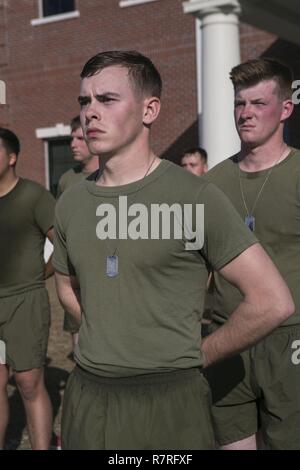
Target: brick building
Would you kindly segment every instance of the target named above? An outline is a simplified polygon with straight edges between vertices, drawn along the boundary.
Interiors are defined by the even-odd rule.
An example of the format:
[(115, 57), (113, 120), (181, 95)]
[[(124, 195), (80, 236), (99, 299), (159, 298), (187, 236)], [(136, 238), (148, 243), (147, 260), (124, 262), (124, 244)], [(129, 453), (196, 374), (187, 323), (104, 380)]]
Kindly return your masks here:
[[(70, 163), (70, 157), (67, 151), (70, 118), (78, 114), (79, 75), (83, 65), (89, 57), (100, 51), (114, 49), (136, 49), (149, 56), (160, 70), (164, 84), (162, 113), (153, 131), (154, 150), (161, 156), (176, 161), (184, 149), (198, 144), (199, 136), (198, 116), (199, 112), (197, 62), (195, 16), (183, 12), (183, 0), (0, 0), (0, 79), (6, 83), (6, 104), (0, 105), (0, 125), (12, 128), (20, 138), (22, 150), (18, 167), (19, 174), (40, 182), (53, 189), (60, 174)], [(241, 22), (239, 31), (242, 60), (265, 54), (282, 58), (291, 65), (300, 79), (300, 48), (295, 44)], [(288, 130), (289, 143), (300, 146), (299, 127), (299, 114), (297, 110)]]

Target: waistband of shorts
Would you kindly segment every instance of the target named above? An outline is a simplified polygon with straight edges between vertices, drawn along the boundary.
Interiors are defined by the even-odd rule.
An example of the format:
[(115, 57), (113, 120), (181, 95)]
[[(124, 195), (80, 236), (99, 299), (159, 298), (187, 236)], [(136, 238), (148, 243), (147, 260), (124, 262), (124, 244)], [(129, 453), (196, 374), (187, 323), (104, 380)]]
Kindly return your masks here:
[(93, 374), (76, 365), (73, 372), (77, 375), (77, 374), (82, 378), (90, 381), (95, 383), (99, 385), (129, 385), (151, 385), (168, 383), (177, 382), (185, 382), (193, 379), (201, 374), (201, 369), (199, 368), (186, 369), (175, 371), (160, 373), (154, 373), (135, 376), (125, 377), (108, 377), (100, 376)]

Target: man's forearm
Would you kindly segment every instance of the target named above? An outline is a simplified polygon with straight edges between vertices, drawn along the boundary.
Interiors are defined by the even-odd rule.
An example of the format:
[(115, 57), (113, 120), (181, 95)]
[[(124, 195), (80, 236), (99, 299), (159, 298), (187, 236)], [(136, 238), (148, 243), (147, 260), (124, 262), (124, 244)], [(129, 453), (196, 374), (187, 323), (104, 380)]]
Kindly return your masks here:
[(52, 263), (52, 259), (53, 255), (51, 255), (49, 259), (45, 265), (44, 268), (44, 278), (47, 279), (53, 275), (54, 273), (54, 268)]
[(203, 352), (205, 366), (212, 364), (249, 348), (269, 334), (274, 329), (284, 322), (294, 313), (295, 307), (290, 291), (275, 265), (260, 245), (255, 243), (219, 270), (220, 275), (240, 290), (244, 299), (230, 316), (224, 325), (203, 340), (201, 348)]
[(80, 325), (81, 321), (81, 308), (80, 289), (77, 287), (71, 286), (71, 284), (63, 283), (61, 281), (61, 277), (56, 276), (55, 274), (57, 292), (59, 300), (64, 310), (71, 314)]
[(232, 314), (225, 324), (210, 335), (206, 336), (202, 341), (201, 348), (204, 358), (204, 365), (205, 367), (249, 348), (261, 340), (280, 324), (283, 320), (279, 321), (279, 316), (275, 314), (274, 304), (271, 311), (262, 305), (258, 308), (244, 301), (243, 300)]
[(66, 311), (72, 315), (78, 323), (79, 325), (81, 322), (81, 307), (80, 303), (77, 298), (78, 297), (72, 294), (73, 293), (69, 293), (59, 297), (60, 302), (65, 311)]

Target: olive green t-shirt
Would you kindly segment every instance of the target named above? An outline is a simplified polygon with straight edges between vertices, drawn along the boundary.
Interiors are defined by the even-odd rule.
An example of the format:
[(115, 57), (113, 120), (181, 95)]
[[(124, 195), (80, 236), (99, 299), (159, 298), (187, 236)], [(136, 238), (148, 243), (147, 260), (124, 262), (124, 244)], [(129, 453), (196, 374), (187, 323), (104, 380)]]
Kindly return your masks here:
[[(220, 190), (168, 161), (163, 160), (151, 174), (134, 183), (118, 187), (100, 187), (93, 181), (85, 181), (69, 189), (58, 200), (56, 208), (54, 263), (56, 270), (66, 275), (76, 274), (81, 288), (82, 322), (79, 334), (79, 344), (75, 352), (76, 361), (83, 368), (95, 374), (114, 377), (129, 376), (197, 367), (203, 365), (199, 347), (201, 339), (201, 321), (205, 288), (208, 275), (207, 268), (209, 263), (218, 270), (258, 240), (246, 228), (229, 202)], [(154, 204), (164, 204), (169, 207), (176, 203), (185, 209), (189, 204), (194, 210), (197, 204), (204, 204), (204, 244), (201, 250), (185, 250), (185, 238), (167, 237), (163, 229), (158, 239), (151, 239), (151, 231), (156, 227), (149, 216), (148, 239), (125, 238), (124, 231), (117, 230), (117, 239), (102, 240), (98, 238), (96, 230), (103, 217), (99, 217), (101, 210), (111, 214), (111, 207), (115, 208), (117, 224), (133, 209), (133, 204), (143, 204), (150, 215)], [(116, 251), (119, 259), (119, 274), (115, 277), (107, 277), (106, 272), (106, 259)], [(118, 213), (119, 196), (128, 196), (128, 210)], [(193, 218), (193, 228), (202, 228)], [(128, 221), (133, 222), (137, 217), (128, 215)], [(139, 227), (144, 236), (143, 227)]]
[(87, 172), (87, 173), (82, 171), (82, 167), (81, 165), (77, 165), (66, 172), (61, 176), (58, 183), (57, 192), (57, 198), (67, 189), (77, 183), (81, 182), (92, 174), (91, 172)]
[[(255, 235), (274, 262), (291, 290), (296, 307), (295, 314), (286, 321), (283, 326), (300, 324), (300, 189), (300, 150), (292, 149), (288, 156), (284, 160), (274, 167), (257, 201), (253, 214), (255, 218)], [(247, 208), (250, 212), (270, 169), (254, 172), (239, 171), (236, 155), (220, 163), (207, 173), (204, 178), (219, 187), (229, 198), (244, 221), (247, 212), (243, 200), (240, 184), (243, 191)], [(212, 316), (215, 321), (223, 323), (241, 301), (241, 295), (239, 291), (227, 282), (216, 273), (213, 300)]]
[(39, 184), (29, 180), (20, 178), (15, 187), (7, 194), (0, 198), (0, 297), (4, 297), (22, 293), (40, 287), (44, 286), (44, 260), (43, 256), (45, 239), (45, 235), (54, 224), (54, 214), (55, 200), (51, 194)]

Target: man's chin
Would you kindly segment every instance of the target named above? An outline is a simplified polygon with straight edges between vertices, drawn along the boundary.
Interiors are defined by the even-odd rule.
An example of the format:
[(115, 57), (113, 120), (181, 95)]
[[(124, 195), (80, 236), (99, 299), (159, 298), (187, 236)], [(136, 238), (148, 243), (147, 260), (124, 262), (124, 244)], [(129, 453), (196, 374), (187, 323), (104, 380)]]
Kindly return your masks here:
[(90, 154), (94, 156), (104, 152), (104, 149), (100, 147), (102, 146), (100, 145), (98, 145), (92, 141), (90, 141), (86, 144), (88, 144), (88, 147)]
[(239, 133), (240, 141), (247, 145), (255, 145), (256, 141), (255, 137), (248, 132), (244, 131), (243, 131)]

